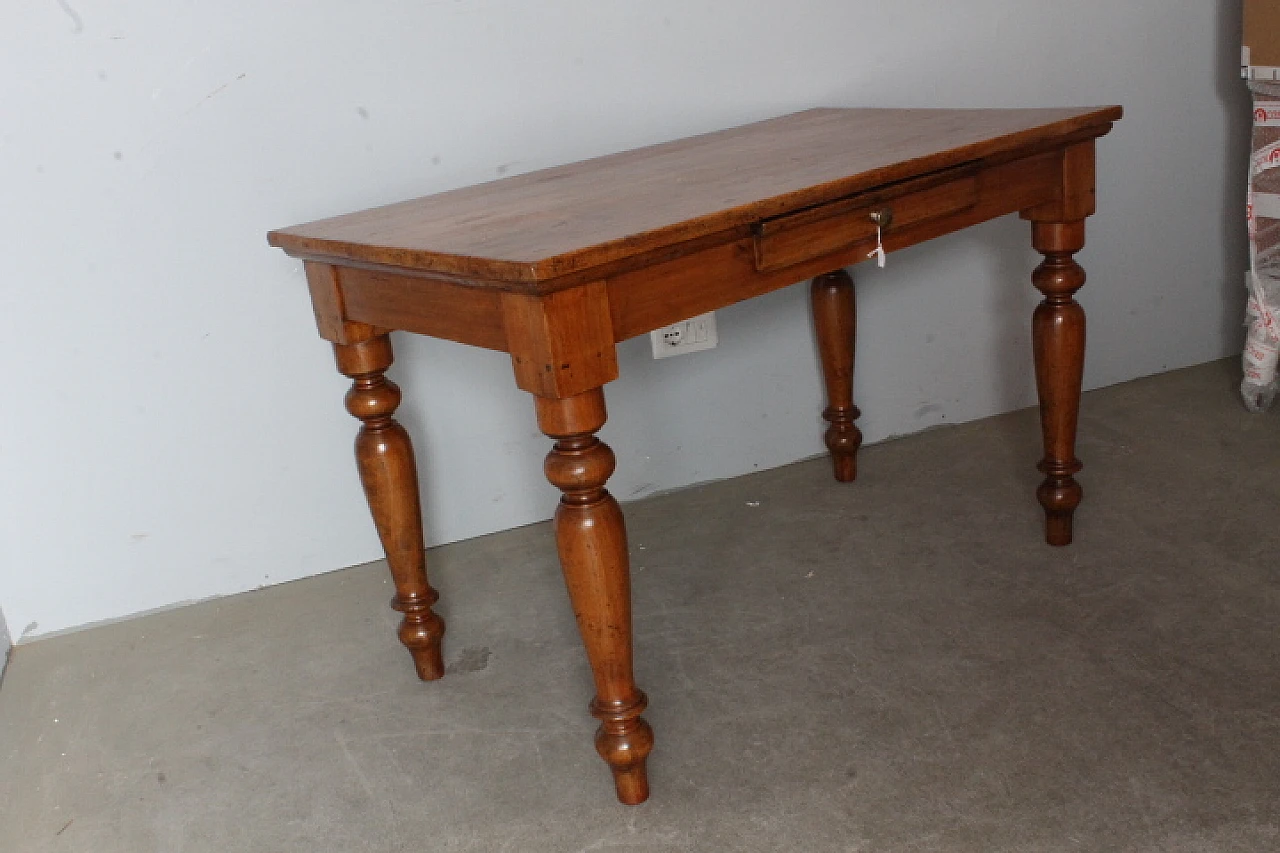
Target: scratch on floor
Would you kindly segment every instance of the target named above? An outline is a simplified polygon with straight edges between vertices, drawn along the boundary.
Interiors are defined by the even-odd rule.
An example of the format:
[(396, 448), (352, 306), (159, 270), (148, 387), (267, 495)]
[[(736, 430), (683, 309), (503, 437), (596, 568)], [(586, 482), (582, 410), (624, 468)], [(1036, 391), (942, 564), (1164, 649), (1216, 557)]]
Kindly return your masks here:
[(386, 824), (391, 834), (395, 849), (399, 850), (404, 848), (400, 825), (392, 797), (378, 798), (368, 777), (361, 768), (356, 758), (349, 748), (347, 743), (340, 730), (334, 728), (333, 732), (335, 740), (340, 747), (346, 760), (370, 801), (384, 812)]
[(360, 767), (355, 757), (348, 746), (340, 731), (334, 730), (334, 736), (353, 772), (371, 802), (378, 802), (373, 788), (367, 776)]
[(84, 30), (84, 26), (83, 21), (78, 13), (72, 8), (67, 0), (56, 0), (59, 6), (71, 19), (73, 23), (73, 34), (81, 34)]
[[(410, 730), (380, 732), (372, 732), (364, 737), (373, 740), (394, 740), (400, 738), (417, 739), (425, 737), (461, 737), (478, 736), (487, 739), (497, 736), (520, 736), (558, 734), (580, 731), (580, 724), (571, 725), (566, 724), (561, 727), (550, 726), (517, 728), (478, 728), (466, 727), (420, 728), (416, 727)], [(388, 718), (398, 719), (400, 715), (389, 714)]]
[(638, 837), (621, 839), (613, 836), (607, 836), (595, 840), (580, 848), (578, 853), (590, 853), (607, 849), (634, 848), (646, 851), (655, 851), (661, 849), (690, 849), (691, 838), (688, 833), (677, 830), (663, 831), (654, 830), (640, 833)]
[(302, 708), (322, 708), (329, 705), (351, 703), (368, 702), (381, 699), (398, 692), (394, 690), (382, 690), (365, 693), (358, 696), (345, 696), (329, 698), (306, 700), (291, 704), (292, 706)]
[(531, 742), (535, 753), (538, 776), (541, 783), (545, 786), (547, 783), (547, 779), (545, 771), (545, 766), (542, 751), (536, 739)]
[(954, 746), (955, 740), (951, 729), (944, 718), (940, 704), (935, 697), (932, 702), (935, 711), (935, 715), (941, 729), (947, 741)]

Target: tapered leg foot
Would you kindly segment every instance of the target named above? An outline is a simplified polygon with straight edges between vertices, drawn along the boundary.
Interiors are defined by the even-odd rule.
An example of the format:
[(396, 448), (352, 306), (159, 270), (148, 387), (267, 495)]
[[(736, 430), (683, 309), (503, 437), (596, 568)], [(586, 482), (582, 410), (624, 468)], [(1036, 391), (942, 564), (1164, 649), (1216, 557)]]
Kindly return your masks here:
[(591, 704), (591, 713), (602, 721), (595, 737), (596, 750), (610, 768), (613, 775), (618, 801), (628, 805), (640, 804), (648, 799), (649, 791), (646, 768), (646, 760), (654, 745), (654, 734), (648, 722), (639, 715), (647, 705), (647, 697), (638, 691), (638, 701), (634, 707), (624, 708), (613, 707), (607, 708), (596, 701)]
[(1037, 467), (1047, 476), (1037, 490), (1037, 497), (1046, 514), (1046, 542), (1056, 546), (1071, 544), (1073, 533), (1073, 515), (1083, 496), (1083, 490), (1073, 477), (1082, 467), (1074, 452), (1081, 393), (1085, 344), (1085, 314), (1072, 295), (1085, 283), (1085, 273), (1072, 256), (1084, 246), (1084, 221), (1060, 223), (1033, 223), (1033, 246), (1046, 257), (1033, 274), (1033, 283), (1046, 297), (1036, 309), (1033, 318), (1033, 342), (1045, 456)]
[(1037, 499), (1046, 512), (1046, 540), (1049, 545), (1062, 546), (1070, 544), (1073, 538), (1073, 512), (1082, 500), (1083, 490), (1071, 475), (1056, 475), (1050, 474), (1037, 490)]
[(824, 438), (831, 455), (836, 479), (841, 482), (855, 481), (857, 471), (857, 453), (862, 441), (862, 434), (854, 422), (861, 414), (853, 403), (852, 387), (856, 328), (856, 299), (853, 281), (849, 273), (843, 269), (816, 277), (811, 284), (811, 298), (828, 404), (822, 416), (830, 423)]
[(358, 343), (334, 346), (339, 370), (354, 381), (345, 399), (348, 411), (362, 422), (355, 444), (358, 471), (397, 590), (390, 606), (404, 614), (398, 635), (412, 657), (418, 675), (423, 680), (440, 679), (444, 673), (441, 645), (445, 623), (432, 609), (439, 596), (427, 580), (419, 492), (413, 450), (407, 431), (392, 417), (402, 397), (398, 387), (383, 376), (393, 357), (388, 335), (380, 335)]
[(433, 589), (432, 594), (422, 600), (402, 599), (398, 594), (392, 599), (391, 607), (405, 615), (397, 634), (400, 641), (409, 650), (419, 680), (430, 681), (442, 678), (445, 672), (442, 651), (442, 641), (445, 625), (443, 619), (433, 612), (432, 607), (439, 598)]
[(555, 517), (556, 538), (563, 574), (594, 678), (596, 695), (589, 709), (602, 722), (596, 736), (596, 749), (613, 772), (618, 798), (624, 804), (640, 804), (649, 796), (645, 762), (653, 746), (653, 731), (641, 715), (648, 701), (636, 685), (633, 676), (629, 564), (624, 520), (620, 507), (604, 487), (616, 464), (611, 450), (594, 435), (607, 420), (602, 389), (595, 389), (566, 399), (534, 398), (541, 430), (556, 442), (543, 467), (549, 481), (563, 492)]

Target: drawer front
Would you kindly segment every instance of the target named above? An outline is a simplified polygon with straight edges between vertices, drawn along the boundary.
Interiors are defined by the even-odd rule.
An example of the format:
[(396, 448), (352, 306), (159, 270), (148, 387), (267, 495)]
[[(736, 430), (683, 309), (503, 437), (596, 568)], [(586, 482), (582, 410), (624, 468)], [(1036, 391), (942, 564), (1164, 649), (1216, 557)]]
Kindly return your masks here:
[(875, 238), (879, 226), (885, 235), (898, 228), (959, 212), (975, 205), (978, 199), (978, 183), (974, 172), (958, 175), (932, 176), (829, 203), (825, 205), (763, 221), (755, 226), (755, 258), (757, 271), (772, 271), (813, 259)]

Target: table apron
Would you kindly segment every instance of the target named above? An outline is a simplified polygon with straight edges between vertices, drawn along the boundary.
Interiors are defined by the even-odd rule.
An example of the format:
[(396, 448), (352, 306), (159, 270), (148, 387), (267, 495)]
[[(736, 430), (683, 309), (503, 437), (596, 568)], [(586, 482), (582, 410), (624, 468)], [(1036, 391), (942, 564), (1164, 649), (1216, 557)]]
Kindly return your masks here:
[(388, 329), (402, 330), (500, 351), (508, 351), (507, 335), (503, 320), (501, 291), (475, 287), (429, 277), (372, 269), (343, 266), (338, 271), (346, 319)]
[[(756, 237), (747, 237), (693, 253), (670, 261), (606, 279), (615, 340), (621, 341), (658, 328), (866, 260), (877, 244), (874, 234), (821, 255), (777, 269), (758, 269), (758, 245)], [(884, 249), (893, 252), (1001, 216), (1059, 200), (1062, 193), (1062, 150), (1057, 150), (983, 169), (976, 174), (976, 198), (972, 204), (957, 211), (886, 230), (883, 235)], [(837, 229), (848, 226), (842, 217), (831, 217), (830, 228)]]
[[(859, 230), (851, 243), (839, 236), (849, 228), (847, 217), (835, 216), (806, 225), (807, 230), (830, 228), (833, 235), (815, 234), (814, 245), (840, 248), (780, 267), (759, 268), (759, 237), (739, 228), (726, 233), (726, 242), (700, 247), (688, 253), (604, 278), (614, 341), (620, 341), (865, 260), (875, 247), (877, 238)], [(501, 291), (410, 273), (343, 265), (334, 268), (340, 284), (342, 319), (381, 328), (402, 330), (500, 351), (510, 351)], [(973, 200), (960, 209), (890, 227), (882, 233), (885, 251), (896, 251), (1007, 214), (1058, 202), (1063, 194), (1063, 150), (1056, 150), (984, 168), (964, 180), (976, 183)]]

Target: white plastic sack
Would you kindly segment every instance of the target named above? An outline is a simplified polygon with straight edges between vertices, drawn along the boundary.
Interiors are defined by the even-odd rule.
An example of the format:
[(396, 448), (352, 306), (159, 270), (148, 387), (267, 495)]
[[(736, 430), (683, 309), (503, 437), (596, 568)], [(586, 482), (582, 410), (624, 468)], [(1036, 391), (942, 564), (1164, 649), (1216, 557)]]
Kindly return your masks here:
[(1272, 404), (1277, 392), (1277, 364), (1280, 360), (1280, 84), (1252, 80), (1250, 84), (1254, 101), (1253, 154), (1250, 172), (1247, 215), (1250, 250), (1250, 271), (1247, 277), (1249, 296), (1245, 320), (1248, 331), (1243, 357), (1244, 374), (1241, 391), (1245, 406), (1252, 412), (1263, 412)]

